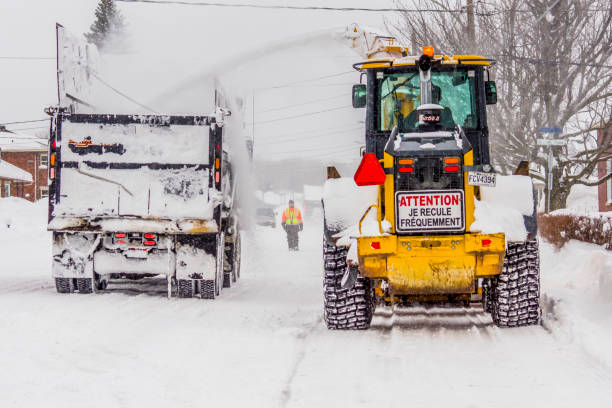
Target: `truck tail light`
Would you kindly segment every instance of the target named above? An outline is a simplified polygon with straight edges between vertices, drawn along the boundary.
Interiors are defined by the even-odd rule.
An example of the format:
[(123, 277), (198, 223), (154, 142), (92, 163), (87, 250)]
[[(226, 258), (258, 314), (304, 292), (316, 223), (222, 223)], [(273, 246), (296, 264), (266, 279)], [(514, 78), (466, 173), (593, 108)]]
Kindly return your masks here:
[(372, 241), (370, 245), (372, 249), (379, 250), (381, 247), (380, 242), (378, 241)]
[(49, 179), (53, 180), (55, 177), (55, 168), (51, 167), (53, 168), (50, 168), (49, 173)]
[(459, 166), (453, 165), (449, 166), (445, 166), (444, 169), (445, 172), (458, 172), (459, 170)]
[(125, 238), (126, 236), (126, 234), (124, 233), (116, 233), (115, 236), (115, 238)]
[(400, 173), (413, 173), (414, 169), (414, 168), (410, 166), (405, 166), (407, 167), (399, 167), (399, 169), (398, 169)]
[(457, 157), (446, 157), (448, 158), (444, 158), (444, 163), (447, 164), (459, 164), (460, 162), (459, 158)]
[(151, 233), (145, 233), (144, 236), (145, 239), (155, 239), (156, 237), (156, 235)]
[(147, 240), (142, 243), (146, 246), (152, 246), (156, 245), (156, 242), (152, 240)]
[(482, 242), (482, 246), (491, 246), (489, 245), (493, 242), (489, 239), (483, 239)]
[(218, 183), (220, 182), (220, 173), (221, 172), (217, 171), (215, 173), (215, 182)]

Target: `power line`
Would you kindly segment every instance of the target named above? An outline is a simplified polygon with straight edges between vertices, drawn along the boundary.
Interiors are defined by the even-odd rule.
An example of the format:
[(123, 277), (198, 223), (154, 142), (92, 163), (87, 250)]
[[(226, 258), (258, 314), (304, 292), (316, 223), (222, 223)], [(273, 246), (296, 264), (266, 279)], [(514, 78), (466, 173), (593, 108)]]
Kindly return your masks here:
[(269, 87), (255, 88), (255, 91), (260, 90), (277, 89), (289, 87), (292, 87), (296, 85), (305, 83), (318, 81), (324, 79), (334, 78), (340, 76), (351, 74), (355, 74), (355, 71), (346, 71), (339, 73), (333, 74), (312, 78), (294, 81), (286, 83), (281, 85), (273, 86)]
[[(310, 10), (319, 11), (358, 12), (390, 12), (413, 13), (436, 13), (455, 14), (466, 13), (466, 8), (462, 7), (457, 9), (414, 9), (394, 7), (379, 8), (357, 7), (346, 7), (312, 6), (269, 5), (242, 3), (235, 3), (231, 4), (215, 2), (193, 2), (178, 0), (115, 0), (119, 2), (134, 3), (142, 3), (164, 5), (179, 5), (194, 6), (215, 7), (238, 8), (269, 9), (277, 9), (306, 11)], [(505, 13), (531, 13), (533, 10), (517, 9), (502, 9), (473, 13), (477, 16), (492, 16)], [(610, 9), (586, 9), (586, 11), (610, 11)]]
[[(293, 136), (307, 134), (319, 134), (318, 132), (322, 129), (313, 129), (311, 130), (304, 130), (297, 132), (293, 132), (285, 134), (283, 134), (283, 137), (288, 136)], [(328, 131), (332, 132), (333, 131), (346, 129), (346, 126), (353, 126), (358, 124), (360, 122), (350, 122), (352, 123), (347, 123), (341, 126), (325, 129), (326, 133)]]
[(450, 10), (426, 9), (419, 10), (417, 9), (397, 8), (393, 7), (383, 8), (349, 7), (308, 6), (274, 5), (251, 4), (245, 3), (235, 3), (231, 4), (214, 2), (193, 2), (177, 0), (116, 0), (120, 2), (159, 4), (169, 4), (195, 6), (220, 7), (239, 8), (272, 9), (299, 10), (333, 11), (348, 12), (358, 11), (367, 12), (431, 12), (454, 13), (466, 12), (462, 9)]
[(275, 108), (258, 111), (256, 111), (256, 114), (266, 113), (271, 112), (289, 109), (299, 106), (302, 106), (314, 103), (322, 102), (341, 98), (345, 98), (348, 96), (345, 94), (340, 94), (342, 95), (337, 95), (332, 97), (324, 98), (310, 101), (297, 104), (292, 104), (288, 106), (279, 107)]
[(55, 61), (56, 57), (45, 57), (25, 56), (0, 56), (0, 59), (9, 60), (51, 60)]
[(270, 120), (262, 121), (256, 121), (255, 123), (256, 125), (275, 122), (304, 117), (311, 116), (323, 113), (335, 111), (348, 108), (352, 106), (340, 106), (342, 107), (338, 107), (319, 111), (296, 115)]
[(33, 127), (14, 129), (7, 129), (8, 131), (13, 132), (17, 132), (27, 130), (32, 130), (45, 129), (49, 129), (49, 127), (47, 126), (40, 126), (38, 127)]
[(22, 121), (18, 121), (10, 122), (0, 123), (0, 127), (1, 126), (16, 124), (31, 123), (38, 122), (49, 121), (50, 119), (51, 118), (47, 118), (43, 119), (31, 120)]
[(547, 60), (538, 58), (522, 57), (516, 56), (514, 55), (500, 54), (495, 56), (495, 58), (507, 58), (515, 60), (521, 60), (532, 63), (536, 64), (561, 65), (584, 66), (594, 67), (599, 68), (612, 68), (612, 65), (596, 64), (581, 62), (562, 61), (554, 60)]
[(329, 147), (321, 146), (313, 148), (307, 149), (296, 149), (292, 150), (276, 151), (272, 150), (272, 154), (274, 155), (290, 153), (316, 152), (322, 152), (323, 154), (330, 153), (337, 153), (354, 149), (358, 148), (362, 144), (358, 142), (355, 142), (356, 144), (352, 146), (346, 143), (342, 145), (337, 145)]
[(104, 85), (118, 94), (123, 97), (135, 104), (143, 108), (156, 114), (160, 114), (154, 110), (135, 100), (106, 82), (98, 75), (95, 72), (91, 71), (90, 73)]
[(340, 134), (359, 131), (358, 130), (363, 130), (363, 126), (356, 127), (337, 131), (333, 131), (316, 134), (307, 136), (308, 137), (303, 136), (288, 138), (283, 137), (271, 138), (262, 142), (260, 142), (256, 145), (262, 146), (274, 144), (281, 143), (291, 142), (297, 140), (306, 139), (310, 140), (334, 134)]

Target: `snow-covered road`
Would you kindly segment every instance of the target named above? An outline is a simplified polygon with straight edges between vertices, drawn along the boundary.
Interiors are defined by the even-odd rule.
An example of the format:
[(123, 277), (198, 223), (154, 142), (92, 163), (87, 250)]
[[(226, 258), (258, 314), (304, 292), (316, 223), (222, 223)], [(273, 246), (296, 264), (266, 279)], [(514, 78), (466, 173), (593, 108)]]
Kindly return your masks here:
[[(598, 358), (571, 335), (574, 323), (563, 323), (549, 315), (546, 326), (502, 330), (493, 326), (489, 317), (477, 309), (421, 308), (379, 309), (368, 332), (328, 332), (322, 320), (321, 225), (311, 221), (302, 235), (301, 252), (287, 252), (280, 229), (258, 228), (246, 234), (242, 279), (238, 285), (224, 291), (220, 300), (165, 299), (165, 280), (151, 280), (128, 285), (112, 285), (109, 293), (93, 295), (57, 295), (50, 276), (48, 234), (30, 226), (0, 230), (3, 265), (0, 276), (0, 407), (205, 407), (306, 407), (379, 406), (399, 403), (408, 406), (510, 407), (525, 406), (573, 407), (609, 407), (612, 394), (612, 367), (609, 360)], [(544, 274), (553, 274), (551, 261), (560, 255), (544, 244)], [(609, 349), (611, 325), (593, 340)]]

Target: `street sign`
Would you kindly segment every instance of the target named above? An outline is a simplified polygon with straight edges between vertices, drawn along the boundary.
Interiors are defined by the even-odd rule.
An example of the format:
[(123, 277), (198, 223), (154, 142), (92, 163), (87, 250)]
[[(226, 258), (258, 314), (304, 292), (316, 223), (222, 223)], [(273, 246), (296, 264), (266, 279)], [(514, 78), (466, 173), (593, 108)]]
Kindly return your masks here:
[(564, 146), (567, 144), (567, 140), (563, 139), (537, 139), (537, 145), (544, 146)]
[(562, 133), (562, 129), (558, 127), (542, 127), (544, 128), (540, 128), (540, 132), (543, 133), (549, 133), (558, 134)]

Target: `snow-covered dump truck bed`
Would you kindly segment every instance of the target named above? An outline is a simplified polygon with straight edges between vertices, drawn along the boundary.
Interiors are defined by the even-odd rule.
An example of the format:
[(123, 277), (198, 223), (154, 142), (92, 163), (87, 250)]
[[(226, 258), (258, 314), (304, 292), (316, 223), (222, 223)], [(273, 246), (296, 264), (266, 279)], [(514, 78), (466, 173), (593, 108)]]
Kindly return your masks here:
[(105, 288), (110, 279), (123, 277), (136, 278), (161, 274), (168, 277), (170, 295), (172, 279), (176, 279), (179, 296), (190, 297), (197, 293), (206, 298), (218, 296), (222, 284), (228, 286), (236, 279), (239, 260), (239, 238), (233, 206), (234, 179), (228, 157), (223, 148), (223, 116), (176, 116), (71, 114), (55, 112), (51, 136), (50, 150), (49, 229), (54, 232), (53, 257), (53, 271), (58, 292), (88, 292)]

